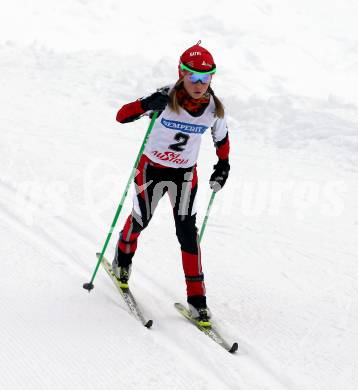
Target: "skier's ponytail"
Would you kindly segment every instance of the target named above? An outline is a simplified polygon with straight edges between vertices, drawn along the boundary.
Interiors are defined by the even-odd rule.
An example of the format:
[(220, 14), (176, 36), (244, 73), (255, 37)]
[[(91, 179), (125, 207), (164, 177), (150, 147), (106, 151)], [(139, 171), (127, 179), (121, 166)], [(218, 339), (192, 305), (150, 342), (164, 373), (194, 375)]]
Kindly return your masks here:
[(223, 105), (219, 98), (216, 96), (211, 86), (209, 86), (208, 91), (213, 97), (215, 104), (215, 116), (220, 117), (218, 118), (223, 118), (225, 114), (224, 106)]
[[(180, 78), (176, 83), (173, 88), (169, 94), (169, 106), (175, 113), (179, 114), (180, 105), (179, 105), (176, 92), (182, 88), (183, 88), (183, 78)], [(215, 116), (220, 117), (218, 118), (223, 118), (225, 113), (223, 104), (220, 100), (215, 94), (211, 86), (209, 86), (208, 91), (212, 96), (214, 100), (215, 104)]]

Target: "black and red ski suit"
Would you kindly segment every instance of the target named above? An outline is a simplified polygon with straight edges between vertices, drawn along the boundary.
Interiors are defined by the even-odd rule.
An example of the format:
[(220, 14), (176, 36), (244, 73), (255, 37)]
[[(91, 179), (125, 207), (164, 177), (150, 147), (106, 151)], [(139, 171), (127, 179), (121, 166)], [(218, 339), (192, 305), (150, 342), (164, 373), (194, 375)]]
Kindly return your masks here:
[[(141, 231), (147, 227), (152, 217), (159, 200), (167, 192), (171, 202), (177, 237), (181, 247), (182, 263), (185, 276), (188, 296), (205, 295), (204, 275), (202, 268), (200, 248), (198, 237), (198, 230), (196, 226), (196, 212), (194, 202), (198, 187), (196, 165), (188, 168), (177, 168), (167, 167), (152, 161), (147, 155), (143, 154), (139, 163), (134, 181), (136, 190), (132, 212), (128, 217), (120, 234), (116, 250), (116, 258), (119, 266), (127, 266), (131, 263), (137, 247), (137, 241)], [(121, 123), (131, 122), (141, 117), (144, 113), (140, 99), (123, 106), (117, 113), (117, 121)], [(228, 135), (221, 142), (216, 144), (216, 152), (219, 158), (227, 159), (229, 151), (229, 140)], [(205, 108), (205, 102), (202, 107)]]

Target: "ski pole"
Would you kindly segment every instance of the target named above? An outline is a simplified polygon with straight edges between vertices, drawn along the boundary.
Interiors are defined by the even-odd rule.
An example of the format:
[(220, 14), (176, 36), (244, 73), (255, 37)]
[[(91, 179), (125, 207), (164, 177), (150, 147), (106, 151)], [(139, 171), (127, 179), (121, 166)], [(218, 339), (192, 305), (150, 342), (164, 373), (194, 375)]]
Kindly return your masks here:
[(150, 123), (146, 133), (136, 160), (132, 170), (124, 192), (121, 199), (118, 207), (113, 221), (111, 227), (100, 255), (99, 257), (94, 271), (90, 283), (83, 283), (83, 288), (90, 292), (94, 287), (93, 282), (97, 273), (98, 269), (103, 257), (106, 250), (112, 234), (123, 206), (126, 197), (131, 183), (136, 173), (137, 168), (138, 164), (143, 152), (149, 136), (152, 130), (153, 126), (159, 112), (154, 112), (153, 116)]
[(210, 212), (212, 206), (216, 193), (217, 192), (212, 191), (211, 197), (209, 202), (204, 220), (200, 231), (199, 238), (199, 243), (200, 243), (206, 227)]

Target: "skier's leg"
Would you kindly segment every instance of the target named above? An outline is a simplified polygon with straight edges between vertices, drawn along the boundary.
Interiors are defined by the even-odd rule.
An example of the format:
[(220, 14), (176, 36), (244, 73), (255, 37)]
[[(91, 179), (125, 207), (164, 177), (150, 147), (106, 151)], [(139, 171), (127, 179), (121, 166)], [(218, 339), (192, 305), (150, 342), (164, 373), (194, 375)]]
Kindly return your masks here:
[[(186, 281), (187, 293), (188, 297), (195, 296), (205, 296), (205, 291), (204, 276), (202, 268), (200, 245), (198, 239), (197, 229), (195, 224), (196, 220), (196, 215), (183, 219), (179, 216), (175, 216), (176, 231), (177, 237), (181, 247), (182, 263)], [(204, 302), (203, 297), (200, 301)]]
[(155, 168), (150, 165), (146, 156), (143, 155), (138, 166), (138, 173), (135, 178), (135, 194), (133, 197), (133, 208), (131, 213), (128, 217), (120, 234), (116, 249), (114, 265), (121, 267), (128, 267), (131, 265), (133, 257), (137, 248), (137, 241), (140, 234), (148, 225), (160, 198), (163, 194), (159, 194), (155, 189), (156, 185), (160, 179), (160, 171), (158, 175)]
[(187, 171), (183, 177), (181, 190), (177, 195), (173, 210), (176, 228), (176, 234), (181, 247), (182, 263), (186, 281), (188, 303), (197, 309), (202, 308), (207, 308), (206, 303), (204, 276), (202, 268), (200, 247), (198, 234), (198, 230), (196, 226), (196, 215), (195, 198), (198, 190), (196, 168), (194, 168), (189, 175)]

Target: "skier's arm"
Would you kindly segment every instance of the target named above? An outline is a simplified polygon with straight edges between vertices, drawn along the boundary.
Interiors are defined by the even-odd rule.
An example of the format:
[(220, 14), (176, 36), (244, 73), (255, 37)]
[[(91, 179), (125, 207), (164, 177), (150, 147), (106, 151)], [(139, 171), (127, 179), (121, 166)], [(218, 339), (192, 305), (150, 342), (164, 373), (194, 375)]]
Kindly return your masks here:
[(219, 159), (221, 159), (225, 160), (229, 158), (230, 144), (229, 137), (229, 133), (227, 132), (226, 136), (220, 141), (219, 141), (215, 143), (216, 149), (216, 153)]
[(218, 158), (218, 162), (214, 166), (214, 171), (209, 180), (210, 186), (214, 192), (218, 191), (224, 186), (229, 175), (230, 168), (229, 159), (229, 155), (230, 147), (228, 130), (226, 122), (226, 117), (222, 118), (218, 118), (214, 125), (212, 129), (212, 135)]
[(121, 123), (126, 123), (134, 121), (140, 118), (145, 112), (142, 107), (140, 98), (139, 99), (135, 101), (124, 105), (121, 108), (118, 112), (116, 118), (117, 121)]
[(168, 92), (169, 88), (165, 87), (146, 97), (141, 98), (133, 102), (124, 105), (117, 113), (116, 120), (121, 123), (126, 123), (134, 121), (140, 118), (145, 112), (150, 111), (160, 111), (164, 110), (169, 100)]
[(229, 134), (225, 117), (223, 118), (218, 118), (212, 128), (212, 136), (216, 150), (217, 157), (221, 160), (228, 160), (229, 156), (230, 147)]

